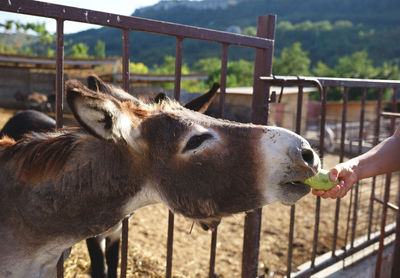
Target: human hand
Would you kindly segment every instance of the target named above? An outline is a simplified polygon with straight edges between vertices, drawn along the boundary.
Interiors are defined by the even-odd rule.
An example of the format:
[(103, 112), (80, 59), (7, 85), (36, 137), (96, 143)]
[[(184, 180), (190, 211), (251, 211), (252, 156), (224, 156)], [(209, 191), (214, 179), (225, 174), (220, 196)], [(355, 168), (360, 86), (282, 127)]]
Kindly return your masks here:
[(355, 171), (357, 164), (350, 161), (344, 163), (340, 163), (330, 170), (330, 180), (333, 181), (339, 180), (339, 183), (337, 185), (326, 191), (324, 190), (317, 190), (313, 189), (312, 194), (319, 196), (325, 199), (330, 198), (334, 199), (337, 198), (343, 198), (352, 187), (358, 180), (358, 176), (356, 171)]

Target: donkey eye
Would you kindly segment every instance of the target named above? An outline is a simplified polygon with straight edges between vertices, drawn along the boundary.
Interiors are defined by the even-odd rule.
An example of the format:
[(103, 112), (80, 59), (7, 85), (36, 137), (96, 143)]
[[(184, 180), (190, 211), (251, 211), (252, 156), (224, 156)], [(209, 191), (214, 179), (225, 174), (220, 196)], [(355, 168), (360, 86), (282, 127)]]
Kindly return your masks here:
[(211, 136), (213, 135), (206, 133), (204, 134), (196, 135), (191, 137), (187, 143), (185, 147), (182, 152), (185, 152), (194, 149), (198, 148), (203, 142), (213, 137)]

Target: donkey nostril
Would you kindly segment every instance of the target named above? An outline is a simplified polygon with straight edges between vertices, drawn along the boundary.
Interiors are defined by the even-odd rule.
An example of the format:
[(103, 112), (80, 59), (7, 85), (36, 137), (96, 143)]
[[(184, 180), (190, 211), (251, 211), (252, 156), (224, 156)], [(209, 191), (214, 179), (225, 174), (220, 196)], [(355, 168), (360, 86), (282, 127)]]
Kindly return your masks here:
[(304, 161), (305, 162), (309, 165), (313, 165), (314, 161), (314, 154), (312, 150), (308, 149), (303, 149), (301, 152), (302, 158)]

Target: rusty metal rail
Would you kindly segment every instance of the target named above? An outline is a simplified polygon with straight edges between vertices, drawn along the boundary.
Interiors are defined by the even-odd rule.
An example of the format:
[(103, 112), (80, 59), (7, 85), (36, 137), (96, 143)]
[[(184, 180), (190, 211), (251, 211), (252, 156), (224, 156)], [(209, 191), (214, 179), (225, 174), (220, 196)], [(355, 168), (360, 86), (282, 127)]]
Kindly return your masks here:
[[(0, 11), (10, 12), (52, 18), (57, 21), (56, 63), (56, 115), (57, 127), (62, 127), (62, 113), (63, 108), (62, 97), (63, 93), (64, 45), (64, 21), (73, 21), (117, 28), (122, 30), (122, 58), (123, 67), (122, 78), (123, 87), (127, 92), (129, 89), (130, 30), (139, 31), (171, 36), (176, 38), (176, 50), (174, 92), (174, 97), (179, 100), (180, 92), (183, 39), (203, 40), (220, 44), (222, 48), (221, 63), (221, 78), (220, 117), (224, 116), (224, 103), (226, 84), (228, 50), (230, 45), (253, 48), (256, 52), (254, 87), (253, 121), (259, 123), (267, 123), (268, 112), (264, 106), (269, 104), (266, 97), (268, 86), (259, 81), (259, 76), (271, 74), (274, 43), (275, 25), (276, 17), (272, 15), (259, 17), (258, 22), (257, 37), (246, 36), (219, 31), (172, 23), (114, 14), (42, 2), (26, 0), (13, 0), (11, 1), (0, 1)], [(246, 219), (243, 254), (242, 277), (253, 277), (257, 276), (258, 252), (258, 240), (260, 233), (261, 209), (253, 213), (249, 213)], [(169, 219), (167, 248), (166, 277), (171, 277), (173, 256), (173, 238), (174, 218), (173, 214), (169, 212)], [(126, 277), (128, 241), (128, 220), (124, 219), (123, 226), (121, 256), (121, 277)], [(210, 255), (210, 265), (209, 276), (214, 277), (215, 265), (217, 231), (212, 234), (212, 243)], [(63, 277), (62, 264), (62, 259), (58, 265), (58, 277)]]

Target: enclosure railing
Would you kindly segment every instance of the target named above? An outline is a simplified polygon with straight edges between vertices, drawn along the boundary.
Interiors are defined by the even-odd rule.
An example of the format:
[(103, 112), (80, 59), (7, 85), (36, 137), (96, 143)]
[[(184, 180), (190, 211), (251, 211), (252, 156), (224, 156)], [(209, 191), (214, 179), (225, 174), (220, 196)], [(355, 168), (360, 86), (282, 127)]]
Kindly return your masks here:
[[(262, 75), (270, 75), (272, 71), (272, 62), (274, 43), (275, 23), (276, 19), (275, 15), (262, 16), (258, 18), (257, 37), (246, 36), (201, 28), (134, 17), (113, 14), (42, 2), (26, 0), (1, 0), (0, 5), (0, 10), (8, 12), (51, 18), (55, 19), (57, 23), (56, 56), (56, 128), (62, 127), (62, 113), (63, 107), (62, 98), (64, 87), (64, 21), (73, 21), (122, 29), (122, 65), (123, 87), (128, 92), (129, 88), (130, 35), (131, 30), (154, 33), (169, 36), (176, 37), (175, 77), (174, 86), (174, 97), (179, 100), (180, 92), (182, 57), (183, 39), (190, 39), (214, 42), (221, 45), (220, 116), (224, 117), (224, 102), (226, 87), (226, 82), (228, 55), (228, 48), (233, 45), (252, 48), (256, 51), (254, 83), (253, 113), (252, 118), (255, 123), (267, 124), (268, 106), (268, 85), (258, 78)], [(255, 277), (257, 273), (258, 253), (261, 219), (261, 209), (247, 214), (246, 219), (243, 254), (242, 277)], [(171, 277), (172, 269), (172, 262), (174, 215), (169, 212), (168, 231), (166, 277)], [(123, 224), (121, 259), (121, 277), (126, 277), (127, 259), (128, 220), (124, 219)], [(214, 277), (214, 271), (217, 231), (212, 233), (212, 242), (210, 260), (210, 277)], [(63, 277), (62, 262), (61, 260), (58, 268), (58, 277)]]
[[(272, 86), (298, 86), (299, 88), (296, 122), (296, 132), (300, 133), (303, 86), (315, 85), (320, 93), (320, 99), (322, 108), (320, 121), (319, 148), (321, 162), (324, 158), (324, 143), (326, 120), (327, 95), (330, 88), (342, 88), (342, 95), (341, 100), (343, 101), (340, 139), (339, 162), (343, 162), (346, 153), (345, 144), (349, 143), (346, 137), (347, 110), (349, 94), (359, 94), (361, 105), (359, 120), (358, 150), (356, 156), (362, 153), (367, 94), (367, 90), (376, 90), (371, 92), (372, 98), (376, 100), (376, 116), (373, 145), (379, 144), (382, 116), (391, 118), (390, 134), (393, 134), (395, 127), (395, 118), (400, 116), (397, 112), (397, 104), (398, 100), (397, 93), (400, 87), (400, 81), (392, 80), (380, 80), (337, 78), (285, 76), (265, 76), (260, 79)], [(332, 236), (331, 258), (316, 264), (317, 245), (319, 233), (321, 197), (316, 197), (316, 205), (313, 242), (313, 248), (310, 255), (310, 267), (298, 273), (293, 277), (308, 277), (334, 264), (375, 243), (379, 242), (375, 277), (381, 277), (382, 254), (384, 247), (384, 238), (396, 233), (395, 247), (400, 247), (399, 218), (400, 212), (398, 206), (389, 202), (392, 174), (386, 174), (383, 200), (376, 196), (376, 176), (371, 180), (371, 192), (368, 200), (369, 204), (368, 223), (366, 231), (367, 239), (355, 246), (356, 227), (358, 223), (359, 186), (358, 182), (350, 193), (350, 204), (347, 217), (346, 239), (341, 249), (345, 251), (337, 254), (338, 225), (340, 216), (341, 199), (337, 199), (336, 203), (334, 221), (334, 228)], [(291, 210), (287, 267), (287, 277), (291, 277), (292, 271), (293, 240), (296, 205), (292, 205)], [(375, 202), (383, 206), (380, 222), (380, 234), (372, 237), (372, 221), (375, 216), (374, 208)], [(397, 210), (397, 228), (386, 229), (388, 209)], [(392, 90), (391, 105), (385, 109), (392, 112), (383, 111), (382, 98), (385, 89)], [(397, 277), (400, 272), (400, 267), (399, 263), (393, 263), (392, 274), (393, 278)], [(395, 250), (393, 262), (400, 262), (399, 250)], [(400, 198), (400, 184), (397, 184), (397, 198)], [(348, 243), (348, 234), (350, 230), (350, 238)], [(396, 217), (391, 220), (396, 222)], [(369, 186), (363, 183), (363, 187)], [(350, 248), (345, 246), (349, 243)], [(350, 225), (350, 217), (352, 220)]]

